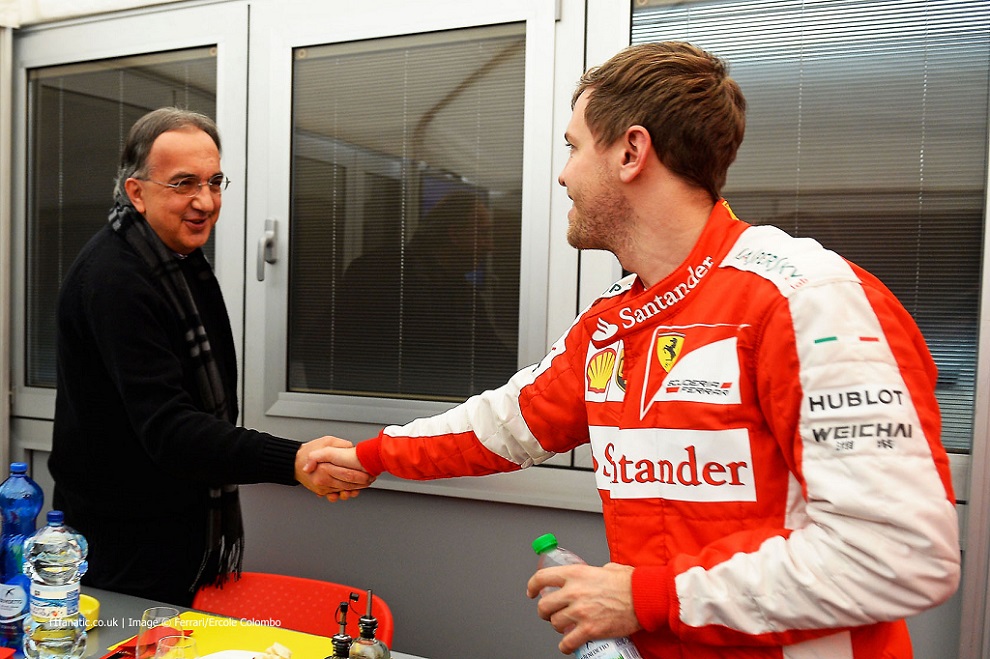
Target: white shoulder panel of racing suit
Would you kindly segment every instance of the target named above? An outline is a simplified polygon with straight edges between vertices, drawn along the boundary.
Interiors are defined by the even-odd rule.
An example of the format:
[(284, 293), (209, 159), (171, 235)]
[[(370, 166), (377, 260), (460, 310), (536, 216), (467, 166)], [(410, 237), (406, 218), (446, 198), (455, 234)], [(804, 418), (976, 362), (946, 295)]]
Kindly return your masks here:
[[(930, 594), (958, 577), (958, 544), (957, 515), (932, 464), (932, 455), (906, 386), (859, 278), (842, 258), (808, 239), (796, 239), (773, 227), (747, 228), (719, 266), (752, 272), (773, 282), (787, 299), (797, 344), (804, 401), (800, 424), (807, 503), (795, 495), (790, 537), (770, 537), (756, 552), (739, 554), (709, 569), (692, 567), (675, 578), (684, 623), (697, 626), (720, 624), (755, 635), (789, 629), (853, 626), (908, 617), (930, 606)], [(837, 450), (843, 443), (819, 439), (858, 431), (896, 435), (896, 452), (883, 441), (860, 442), (850, 451)], [(885, 405), (867, 405), (868, 400), (883, 401)]]

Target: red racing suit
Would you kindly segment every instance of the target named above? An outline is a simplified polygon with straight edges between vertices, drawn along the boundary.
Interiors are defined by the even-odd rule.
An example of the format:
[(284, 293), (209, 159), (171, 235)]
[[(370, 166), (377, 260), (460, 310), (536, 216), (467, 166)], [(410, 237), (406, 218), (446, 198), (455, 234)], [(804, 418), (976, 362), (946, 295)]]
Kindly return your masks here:
[(370, 471), (419, 480), (520, 470), (590, 441), (612, 561), (633, 566), (634, 610), (643, 629), (632, 637), (644, 658), (907, 658), (912, 653), (904, 618), (945, 601), (958, 587), (960, 555), (957, 522), (947, 456), (940, 442), (940, 415), (934, 392), (936, 368), (912, 317), (876, 278), (810, 239), (796, 239), (771, 226), (750, 226), (736, 218), (723, 199), (717, 204), (688, 260), (664, 280), (645, 290), (635, 274), (618, 282), (580, 316), (538, 365), (520, 371), (503, 387), (475, 396), (444, 414), (388, 429), (357, 446), (359, 460)]

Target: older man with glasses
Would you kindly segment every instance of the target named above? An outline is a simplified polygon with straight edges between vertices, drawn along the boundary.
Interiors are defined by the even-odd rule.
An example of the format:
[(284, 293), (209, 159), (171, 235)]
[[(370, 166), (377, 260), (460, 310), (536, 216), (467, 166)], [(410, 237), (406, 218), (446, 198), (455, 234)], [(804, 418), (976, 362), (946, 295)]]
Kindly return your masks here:
[(220, 287), (202, 250), (219, 216), (223, 193), (229, 183), (220, 166), (220, 138), (214, 121), (198, 113), (165, 107), (145, 115), (132, 128), (122, 154), (108, 224), (87, 243), (62, 282), (57, 309), (57, 393), (53, 443), (49, 467), (55, 480), (54, 507), (65, 511), (66, 521), (90, 541), (90, 566), (84, 584), (187, 606), (199, 585), (220, 583), (240, 570), (244, 537), (236, 485), (263, 482), (303, 485), (322, 496), (342, 485), (324, 472), (313, 474), (302, 471), (310, 450), (344, 441), (323, 437), (304, 444), (237, 426), (236, 356), (230, 324)]

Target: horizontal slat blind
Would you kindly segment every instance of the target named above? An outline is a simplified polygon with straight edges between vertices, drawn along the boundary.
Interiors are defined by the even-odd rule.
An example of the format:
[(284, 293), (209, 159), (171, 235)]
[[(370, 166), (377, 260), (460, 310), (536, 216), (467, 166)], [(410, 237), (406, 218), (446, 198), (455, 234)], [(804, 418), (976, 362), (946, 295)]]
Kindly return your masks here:
[(726, 59), (748, 102), (746, 137), (723, 192), (739, 216), (752, 223), (771, 223), (797, 235), (811, 236), (880, 277), (902, 301), (920, 324), (941, 371), (937, 391), (943, 412), (943, 441), (949, 449), (968, 453), (972, 440), (985, 186), (987, 178), (987, 104), (990, 63), (990, 4), (982, 0), (738, 0), (680, 3), (640, 0), (633, 14), (632, 43), (685, 39)]
[(521, 23), (299, 48), (295, 51), (293, 73), (293, 142), (290, 244), (288, 387), (290, 391), (454, 402), (505, 382), (517, 369), (520, 282), (523, 106), (525, 28)]
[[(216, 104), (216, 50), (213, 46), (37, 68), (28, 71), (28, 198), (26, 360), (26, 386), (55, 388), (55, 302), (62, 278), (88, 239), (107, 222), (120, 152), (132, 124), (146, 112), (164, 106), (176, 106), (214, 116)], [(213, 257), (213, 237), (204, 250)]]

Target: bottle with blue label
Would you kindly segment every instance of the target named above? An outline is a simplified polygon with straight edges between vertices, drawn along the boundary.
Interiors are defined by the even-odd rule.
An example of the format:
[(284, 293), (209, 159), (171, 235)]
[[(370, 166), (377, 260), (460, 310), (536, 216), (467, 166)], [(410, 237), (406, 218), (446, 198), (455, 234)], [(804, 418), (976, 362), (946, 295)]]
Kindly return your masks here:
[(37, 517), (43, 506), (44, 495), (40, 486), (27, 475), (28, 464), (22, 462), (13, 462), (10, 467), (10, 475), (0, 486), (0, 514), (2, 518), (2, 529), (0, 533), (0, 646), (10, 648), (21, 649), (24, 619), (28, 611), (28, 597), (30, 581), (23, 571), (23, 546), (25, 539), (35, 532)]
[[(631, 640), (627, 637), (590, 641), (577, 649), (572, 655), (577, 659), (642, 659), (640, 654)], [(556, 537), (552, 534), (545, 534), (535, 539), (532, 544), (532, 548), (538, 554), (538, 569), (555, 566), (585, 564), (584, 560), (572, 552), (559, 546)], [(542, 595), (557, 589), (548, 587), (540, 591)]]
[(47, 514), (47, 524), (24, 542), (24, 572), (30, 578), (29, 611), (24, 623), (24, 655), (29, 659), (77, 659), (86, 653), (86, 619), (79, 611), (80, 580), (87, 570), (88, 543), (83, 536), (64, 524), (63, 511), (53, 510)]

